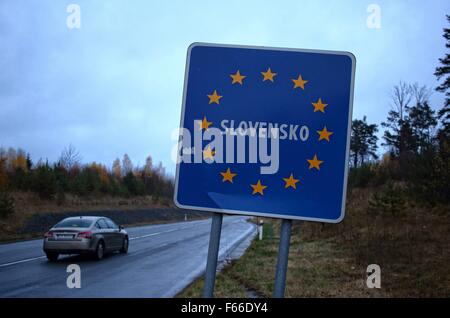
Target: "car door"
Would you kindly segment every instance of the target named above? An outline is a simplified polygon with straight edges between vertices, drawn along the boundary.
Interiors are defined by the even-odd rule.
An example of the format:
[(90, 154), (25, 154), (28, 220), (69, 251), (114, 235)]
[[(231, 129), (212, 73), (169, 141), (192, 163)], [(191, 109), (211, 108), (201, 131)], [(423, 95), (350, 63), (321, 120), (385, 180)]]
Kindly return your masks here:
[(107, 224), (104, 218), (100, 219), (97, 222), (98, 225), (100, 230), (99, 231), (102, 235), (104, 239), (106, 247), (106, 249), (110, 250), (114, 248), (114, 241), (112, 233), (112, 231)]
[(105, 218), (105, 220), (108, 226), (111, 231), (111, 239), (113, 242), (113, 246), (116, 248), (120, 248), (122, 247), (123, 239), (122, 234), (120, 230), (118, 225), (114, 223), (111, 219), (107, 218)]

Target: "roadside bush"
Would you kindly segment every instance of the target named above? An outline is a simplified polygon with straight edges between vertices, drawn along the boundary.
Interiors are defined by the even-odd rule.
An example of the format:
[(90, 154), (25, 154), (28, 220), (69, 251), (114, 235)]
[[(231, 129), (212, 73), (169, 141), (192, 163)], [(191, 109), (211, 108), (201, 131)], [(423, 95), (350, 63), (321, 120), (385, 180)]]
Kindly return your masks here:
[(127, 175), (123, 178), (123, 182), (125, 186), (128, 190), (130, 194), (135, 195), (141, 195), (145, 194), (145, 187), (142, 181), (141, 180), (136, 178), (132, 172), (130, 172), (126, 174)]
[(404, 191), (400, 187), (396, 185), (392, 182), (388, 182), (381, 190), (374, 193), (372, 197), (369, 201), (369, 213), (373, 215), (385, 215), (398, 216), (402, 214), (405, 210), (406, 206), (404, 198)]
[(14, 200), (8, 193), (4, 192), (0, 192), (0, 216), (1, 218), (5, 218), (14, 213)]
[(356, 168), (352, 168), (350, 171), (349, 176), (349, 187), (351, 188), (362, 187), (367, 187), (375, 178), (375, 173), (372, 164), (365, 164), (361, 166)]
[(417, 157), (411, 170), (411, 180), (408, 186), (409, 198), (430, 204), (435, 204), (439, 202), (444, 204), (450, 202), (450, 165), (448, 160), (443, 158), (438, 154), (431, 153), (418, 157)]
[(57, 182), (54, 174), (52, 169), (46, 164), (37, 168), (34, 174), (33, 189), (36, 193), (37, 192), (40, 198), (45, 200), (49, 200), (53, 199), (56, 193), (57, 187)]
[(58, 206), (62, 206), (66, 201), (66, 196), (64, 192), (60, 189), (59, 189), (56, 195), (56, 203)]

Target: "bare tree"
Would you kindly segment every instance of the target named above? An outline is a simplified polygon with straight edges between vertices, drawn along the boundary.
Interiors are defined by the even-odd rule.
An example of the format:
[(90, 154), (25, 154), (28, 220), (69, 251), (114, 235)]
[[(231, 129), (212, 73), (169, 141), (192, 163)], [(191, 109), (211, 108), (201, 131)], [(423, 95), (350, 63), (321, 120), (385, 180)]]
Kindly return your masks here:
[(412, 98), (412, 93), (411, 86), (406, 83), (402, 81), (400, 81), (398, 85), (395, 85), (392, 91), (391, 96), (394, 111), (398, 114), (400, 122), (403, 122), (405, 116), (404, 116), (406, 112), (406, 108), (409, 104)]
[(411, 94), (414, 97), (416, 105), (420, 104), (422, 105), (429, 100), (430, 97), (432, 92), (431, 91), (426, 85), (420, 86), (417, 82), (410, 86)]
[(70, 145), (63, 150), (59, 159), (59, 164), (67, 170), (69, 171), (73, 168), (81, 165), (81, 161), (82, 159), (79, 153), (76, 149), (71, 143)]
[(122, 161), (122, 175), (125, 176), (130, 172), (133, 172), (133, 165), (131, 160), (128, 155), (129, 154), (124, 154)]
[(13, 164), (17, 156), (17, 152), (14, 148), (10, 147), (11, 148), (8, 148), (6, 155), (7, 156), (6, 165), (8, 171), (13, 171), (14, 169), (14, 164)]

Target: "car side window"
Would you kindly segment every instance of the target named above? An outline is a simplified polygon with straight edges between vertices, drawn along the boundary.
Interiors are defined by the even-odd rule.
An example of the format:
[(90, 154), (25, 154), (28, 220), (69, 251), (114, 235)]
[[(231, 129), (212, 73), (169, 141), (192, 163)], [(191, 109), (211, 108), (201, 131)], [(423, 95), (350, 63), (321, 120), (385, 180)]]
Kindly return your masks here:
[(98, 225), (100, 229), (107, 229), (108, 227), (108, 225), (106, 223), (104, 219), (100, 219), (97, 223), (97, 225)]
[(109, 219), (105, 219), (107, 224), (108, 224), (109, 228), (114, 229), (118, 229), (118, 227), (113, 221)]

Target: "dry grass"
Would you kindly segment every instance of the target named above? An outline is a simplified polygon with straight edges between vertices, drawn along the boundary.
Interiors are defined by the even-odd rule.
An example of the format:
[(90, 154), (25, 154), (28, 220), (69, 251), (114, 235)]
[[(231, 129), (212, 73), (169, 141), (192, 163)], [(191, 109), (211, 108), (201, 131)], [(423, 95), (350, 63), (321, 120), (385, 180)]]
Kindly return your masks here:
[[(448, 207), (428, 207), (409, 205), (400, 216), (385, 215), (376, 217), (368, 214), (368, 201), (375, 189), (355, 189), (349, 194), (346, 219), (339, 225), (307, 222), (294, 222), (289, 260), (286, 297), (450, 297), (450, 244), (448, 240), (450, 236), (450, 212)], [(263, 241), (255, 241), (243, 257), (217, 276), (216, 297), (241, 297), (248, 294), (247, 290), (253, 290), (262, 297), (270, 297), (273, 287), (274, 273), (279, 240), (269, 234)], [(378, 264), (381, 268), (381, 289), (370, 289), (366, 287), (366, 269), (369, 264)], [(201, 296), (202, 281), (198, 281), (181, 294), (180, 297)], [(279, 227), (279, 221), (266, 220), (267, 228), (272, 226), (276, 237)]]

